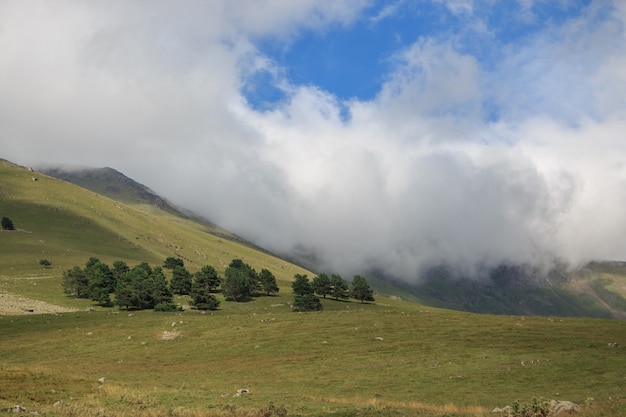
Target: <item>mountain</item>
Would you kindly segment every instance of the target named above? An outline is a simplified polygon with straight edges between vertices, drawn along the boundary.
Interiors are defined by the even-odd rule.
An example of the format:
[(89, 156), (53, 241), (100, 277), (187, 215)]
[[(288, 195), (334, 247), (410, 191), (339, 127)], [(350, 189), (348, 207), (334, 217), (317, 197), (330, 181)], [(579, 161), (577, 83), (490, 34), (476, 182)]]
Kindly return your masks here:
[(610, 261), (595, 261), (573, 271), (568, 270), (565, 266), (559, 265), (546, 272), (528, 265), (501, 264), (495, 267), (487, 268), (480, 277), (469, 277), (458, 274), (446, 266), (433, 267), (422, 273), (419, 282), (411, 284), (386, 276), (380, 271), (374, 271), (374, 275), (391, 282), (397, 287), (413, 295), (418, 302), (428, 305), (468, 312), (496, 314), (612, 318), (626, 320), (626, 263)]
[[(17, 165), (5, 160), (0, 160), (0, 216), (10, 218), (17, 230), (0, 234), (0, 276), (19, 275), (34, 276), (51, 275), (60, 277), (62, 271), (77, 265), (83, 265), (89, 257), (95, 256), (106, 262), (122, 260), (130, 264), (142, 262), (159, 265), (168, 256), (181, 257), (192, 273), (208, 264), (221, 271), (233, 258), (241, 258), (258, 270), (266, 268), (274, 272), (281, 285), (288, 286), (296, 273), (312, 273), (257, 248), (223, 229), (194, 217), (182, 215), (177, 209), (171, 210), (158, 209), (152, 205), (147, 208), (145, 201), (156, 202), (162, 200), (145, 188), (111, 169), (99, 170), (92, 174), (85, 173), (81, 176), (94, 187), (101, 187), (120, 199), (113, 199), (29, 168)], [(38, 262), (42, 257), (52, 262), (52, 268), (43, 270)], [(60, 296), (59, 301), (67, 304), (67, 300)]]
[[(427, 305), (469, 312), (514, 315), (545, 315), (626, 319), (626, 264), (618, 262), (593, 262), (577, 270), (570, 271), (562, 265), (557, 264), (548, 272), (526, 265), (503, 264), (485, 269), (480, 278), (457, 275), (453, 270), (444, 266), (433, 267), (423, 272), (416, 283), (410, 284), (387, 275), (385, 271), (373, 270), (366, 274), (372, 286), (380, 293)], [(43, 173), (92, 191), (150, 214), (168, 213), (173, 221), (185, 221), (197, 228), (220, 239), (234, 242), (271, 256), (271, 254), (241, 237), (228, 232), (184, 209), (174, 206), (148, 188), (112, 168), (73, 168), (47, 167), (42, 169)], [(309, 269), (314, 269), (314, 262), (306, 263)], [(285, 257), (291, 261), (298, 257)]]
[(182, 211), (171, 204), (144, 185), (137, 182), (118, 171), (109, 167), (99, 168), (77, 167), (70, 168), (59, 166), (48, 165), (37, 169), (41, 172), (49, 176), (69, 182), (99, 194), (127, 204), (147, 204), (177, 215), (183, 215)]

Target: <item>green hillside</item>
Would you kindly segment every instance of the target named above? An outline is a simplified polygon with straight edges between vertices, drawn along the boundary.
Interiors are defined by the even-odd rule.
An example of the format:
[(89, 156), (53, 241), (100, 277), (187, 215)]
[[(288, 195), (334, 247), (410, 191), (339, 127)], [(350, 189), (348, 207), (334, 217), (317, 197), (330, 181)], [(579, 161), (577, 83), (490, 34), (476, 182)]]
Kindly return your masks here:
[[(288, 287), (295, 273), (312, 273), (250, 247), (206, 232), (208, 226), (162, 212), (139, 209), (4, 161), (0, 163), (0, 216), (10, 217), (17, 230), (0, 232), (0, 295), (13, 294), (80, 310), (72, 313), (0, 315), (0, 413), (20, 404), (29, 413), (51, 416), (236, 416), (429, 416), (433, 417), (498, 416), (492, 408), (540, 397), (575, 402), (581, 406), (580, 417), (626, 416), (626, 321), (600, 319), (479, 315), (424, 306), (379, 296), (375, 303), (323, 300), (323, 312), (293, 313), (289, 305), (293, 298)], [(220, 309), (207, 315), (195, 310), (167, 313), (99, 308), (86, 312), (93, 303), (64, 296), (60, 287), (62, 271), (83, 263), (92, 255), (107, 263), (122, 259), (130, 265), (145, 261), (158, 266), (167, 256), (180, 256), (192, 272), (208, 263), (220, 271), (236, 256), (258, 269), (268, 268), (277, 276), (281, 289), (279, 295), (240, 303), (222, 301)], [(44, 257), (53, 265), (45, 270), (38, 263)]]
[[(17, 231), (0, 231), (0, 287), (15, 293), (38, 299), (53, 297), (54, 301), (66, 305), (72, 304), (58, 291), (61, 273), (75, 265), (83, 265), (90, 256), (97, 256), (104, 262), (111, 263), (116, 260), (122, 260), (132, 265), (145, 261), (159, 266), (167, 256), (181, 257), (190, 271), (194, 272), (205, 265), (212, 265), (220, 272), (235, 258), (239, 257), (256, 269), (269, 268), (282, 286), (288, 286), (295, 273), (311, 273), (301, 268), (237, 241), (235, 237), (216, 227), (149, 207), (128, 205), (6, 161), (0, 161), (0, 216), (11, 218)], [(43, 269), (39, 264), (39, 259), (48, 259), (52, 264), (51, 269)]]

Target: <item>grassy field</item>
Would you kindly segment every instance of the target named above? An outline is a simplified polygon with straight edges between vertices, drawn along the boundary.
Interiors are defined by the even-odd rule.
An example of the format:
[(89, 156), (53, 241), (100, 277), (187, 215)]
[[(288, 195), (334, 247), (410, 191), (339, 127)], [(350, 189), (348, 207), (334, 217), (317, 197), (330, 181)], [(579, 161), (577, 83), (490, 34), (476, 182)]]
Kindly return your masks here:
[[(10, 216), (18, 230), (0, 233), (0, 290), (82, 310), (76, 313), (0, 316), (0, 411), (19, 404), (28, 411), (51, 416), (350, 416), (489, 416), (493, 408), (536, 397), (573, 401), (584, 406), (579, 416), (626, 416), (626, 322), (616, 320), (477, 315), (427, 307), (381, 296), (371, 304), (323, 300), (324, 312), (291, 313), (289, 285), (295, 273), (312, 273), (241, 244), (206, 233), (198, 223), (124, 204), (0, 161), (0, 216)], [(63, 296), (60, 284), (63, 270), (82, 264), (92, 255), (110, 263), (118, 259), (134, 264), (144, 260), (157, 266), (168, 256), (181, 256), (192, 272), (208, 263), (220, 271), (235, 257), (240, 257), (256, 269), (268, 268), (277, 276), (281, 290), (278, 296), (257, 298), (245, 303), (224, 302), (213, 315), (191, 310), (175, 313), (131, 312), (102, 308), (85, 311), (92, 303)], [(37, 262), (44, 257), (52, 262), (52, 268), (44, 269)], [(251, 393), (235, 397), (238, 389), (248, 389)]]

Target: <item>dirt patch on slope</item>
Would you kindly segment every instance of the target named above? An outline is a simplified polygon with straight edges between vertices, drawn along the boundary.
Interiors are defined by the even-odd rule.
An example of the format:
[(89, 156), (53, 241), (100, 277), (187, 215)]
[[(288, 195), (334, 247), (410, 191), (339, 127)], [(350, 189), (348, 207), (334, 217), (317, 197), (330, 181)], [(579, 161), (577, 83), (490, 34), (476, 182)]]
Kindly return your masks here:
[(68, 308), (59, 306), (45, 302), (5, 293), (0, 293), (0, 315), (17, 315), (40, 314), (48, 314), (78, 311), (76, 309)]

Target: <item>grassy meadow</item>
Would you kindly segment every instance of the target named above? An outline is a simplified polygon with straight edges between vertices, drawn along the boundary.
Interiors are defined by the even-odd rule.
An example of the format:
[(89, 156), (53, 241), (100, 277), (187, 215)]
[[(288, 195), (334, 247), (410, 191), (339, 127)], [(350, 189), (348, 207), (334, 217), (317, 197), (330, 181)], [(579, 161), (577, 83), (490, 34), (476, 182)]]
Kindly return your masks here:
[[(76, 313), (0, 316), (0, 411), (19, 404), (28, 411), (50, 416), (354, 416), (492, 416), (491, 409), (535, 397), (574, 401), (582, 406), (580, 417), (626, 416), (626, 322), (615, 320), (479, 315), (433, 308), (380, 296), (374, 304), (323, 300), (324, 312), (292, 313), (289, 285), (295, 273), (313, 274), (299, 267), (230, 240), (207, 233), (206, 225), (118, 202), (0, 160), (0, 216), (10, 216), (18, 231), (0, 232), (0, 291), (79, 309)], [(62, 272), (75, 265), (83, 265), (91, 255), (109, 263), (119, 259), (132, 265), (145, 261), (157, 266), (168, 256), (180, 256), (192, 272), (209, 263), (220, 271), (237, 256), (258, 270), (268, 268), (276, 275), (281, 290), (277, 296), (256, 298), (244, 303), (222, 302), (219, 311), (205, 314), (192, 310), (170, 313), (99, 308), (85, 312), (92, 302), (65, 297), (60, 287)], [(44, 269), (37, 262), (44, 257), (52, 262), (52, 268)], [(249, 394), (235, 396), (238, 389), (249, 389)], [(176, 300), (186, 305), (185, 296)]]

